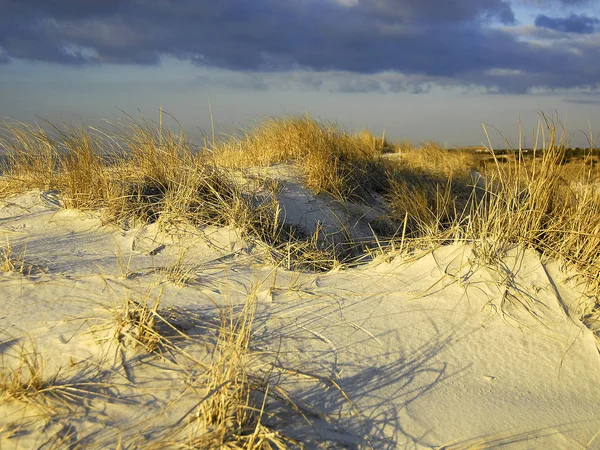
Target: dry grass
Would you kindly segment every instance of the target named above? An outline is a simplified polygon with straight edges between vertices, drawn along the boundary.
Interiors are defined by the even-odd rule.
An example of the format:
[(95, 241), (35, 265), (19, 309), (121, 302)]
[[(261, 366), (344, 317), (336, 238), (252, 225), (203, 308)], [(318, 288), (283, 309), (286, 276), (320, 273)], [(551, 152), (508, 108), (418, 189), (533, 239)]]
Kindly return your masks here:
[(149, 290), (142, 300), (136, 301), (128, 297), (126, 297), (120, 310), (116, 311), (115, 324), (115, 338), (119, 344), (125, 347), (138, 346), (142, 346), (148, 352), (155, 352), (166, 340), (161, 334), (158, 327), (159, 323), (164, 320), (159, 316), (158, 311), (162, 291), (152, 303), (150, 300), (150, 292)]
[(5, 246), (0, 247), (0, 272), (20, 274), (28, 278), (35, 275), (39, 275), (44, 273), (48, 268), (35, 263), (34, 263), (26, 258), (27, 248), (27, 243), (25, 242), (20, 245), (20, 249), (16, 249), (13, 245), (12, 241), (7, 237)]
[(240, 138), (234, 137), (218, 145), (213, 150), (213, 155), (218, 165), (226, 167), (237, 168), (256, 166), (266, 166), (285, 161), (297, 161), (306, 177), (306, 185), (317, 193), (325, 192), (340, 200), (367, 200), (372, 191), (380, 191), (386, 187), (385, 167), (380, 160), (381, 153), (389, 151), (389, 145), (384, 138), (377, 138), (368, 132), (352, 135), (342, 130), (335, 123), (320, 123), (307, 116), (294, 116), (281, 119), (269, 119)]
[(36, 406), (46, 413), (55, 414), (59, 408), (74, 404), (78, 404), (91, 393), (102, 394), (113, 386), (104, 381), (106, 374), (98, 367), (85, 367), (74, 374), (68, 375), (60, 368), (49, 373), (46, 367), (46, 361), (41, 353), (37, 349), (35, 343), (31, 339), (27, 342), (17, 342), (15, 346), (16, 352), (12, 353), (3, 353), (0, 368), (0, 404), (7, 401), (19, 401)]
[[(4, 175), (0, 180), (0, 195), (6, 196), (34, 188), (59, 191), (64, 207), (98, 211), (106, 222), (116, 223), (125, 228), (138, 224), (157, 222), (164, 229), (184, 223), (199, 227), (211, 225), (236, 227), (246, 238), (262, 241), (274, 249), (273, 255), (297, 255), (305, 262), (317, 255), (318, 261), (312, 266), (318, 268), (331, 267), (320, 260), (334, 260), (333, 249), (312, 245), (311, 237), (285, 231), (279, 219), (280, 208), (273, 191), (264, 196), (245, 190), (227, 169), (223, 157), (212, 158), (207, 151), (196, 152), (183, 134), (175, 134), (153, 123), (127, 121), (124, 125), (109, 133), (70, 124), (51, 128), (52, 134), (42, 128), (20, 123), (6, 123), (1, 144), (9, 153), (2, 170)], [(325, 139), (326, 145), (322, 151), (337, 145), (336, 139), (341, 139), (347, 148), (357, 150), (352, 137), (325, 129), (311, 120), (302, 125), (311, 133), (323, 133), (317, 139)], [(167, 278), (177, 283), (185, 282), (190, 276), (180, 264), (167, 273)], [(354, 190), (348, 182), (342, 190)], [(346, 164), (345, 174), (351, 174), (350, 166)], [(328, 177), (328, 171), (321, 176)]]
[[(303, 171), (306, 185), (316, 193), (324, 192), (341, 201), (372, 201), (374, 195), (382, 194), (388, 200), (389, 218), (382, 218), (383, 227), (373, 224), (376, 230), (390, 232), (389, 236), (403, 226), (403, 219), (407, 220), (407, 236), (414, 237), (437, 234), (451, 225), (465, 208), (473, 189), (472, 169), (479, 167), (478, 157), (466, 151), (446, 151), (431, 141), (419, 148), (404, 146), (397, 147), (367, 131), (352, 136), (332, 123), (320, 123), (306, 115), (279, 119), (270, 119), (238, 138), (229, 139), (213, 148), (213, 156), (217, 164), (224, 167), (239, 168), (253, 166), (266, 166), (281, 162), (295, 161)], [(348, 238), (342, 245), (318, 246), (312, 236), (301, 240), (292, 233), (285, 234), (272, 253), (280, 255), (278, 260), (284, 263), (293, 255), (294, 264), (289, 268), (330, 269), (357, 256), (354, 250), (358, 247)], [(305, 258), (309, 264), (302, 263)]]
[(409, 143), (403, 143), (398, 148), (398, 157), (401, 167), (416, 173), (424, 173), (430, 176), (442, 176), (446, 178), (463, 179), (470, 179), (471, 171), (479, 168), (481, 164), (481, 157), (471, 151), (460, 149), (454, 149), (448, 150), (443, 148), (438, 144), (432, 141), (427, 141), (418, 147), (414, 147)]
[(310, 235), (306, 235), (303, 230), (292, 225), (286, 225), (280, 228), (277, 233), (265, 239), (264, 254), (264, 261), (292, 270), (318, 272), (326, 272), (350, 264), (356, 257), (357, 246), (348, 235), (344, 240), (336, 240), (325, 235), (320, 224), (317, 224), (315, 232)]
[(168, 266), (161, 270), (166, 280), (178, 286), (183, 286), (192, 283), (196, 277), (197, 268), (185, 262), (185, 250), (180, 250), (178, 255), (175, 260)]
[[(278, 265), (293, 270), (328, 270), (343, 265), (356, 250), (349, 238), (342, 246), (322, 238), (320, 229), (308, 237), (299, 229), (281, 224), (279, 204), (273, 191), (262, 196), (243, 190), (227, 169), (294, 161), (302, 168), (308, 187), (343, 201), (368, 201), (380, 193), (387, 201), (391, 231), (388, 237), (396, 248), (407, 249), (406, 241), (431, 246), (458, 239), (473, 243), (480, 258), (489, 264), (499, 260), (512, 245), (524, 245), (577, 266), (594, 296), (600, 294), (600, 198), (592, 185), (597, 176), (592, 156), (575, 169), (565, 161), (567, 149), (559, 124), (544, 117), (540, 124), (541, 144), (528, 159), (520, 151), (501, 161), (490, 146), (491, 163), (481, 169), (480, 158), (469, 151), (447, 151), (430, 142), (417, 149), (408, 143), (395, 147), (366, 131), (354, 136), (331, 124), (322, 124), (306, 116), (269, 120), (251, 132), (215, 145), (209, 151), (195, 152), (182, 134), (173, 134), (151, 123), (129, 123), (115, 136), (69, 125), (49, 131), (26, 124), (6, 124), (3, 143), (9, 154), (0, 183), (0, 194), (6, 195), (32, 188), (60, 190), (65, 207), (102, 211), (104, 219), (126, 227), (138, 222), (157, 222), (165, 228), (183, 222), (199, 227), (210, 225), (237, 227), (248, 238), (264, 243), (265, 253)], [(269, 395), (268, 381), (253, 376), (250, 341), (256, 309), (256, 292), (250, 295), (239, 313), (232, 309), (224, 312), (209, 368), (202, 367), (194, 385), (202, 395), (198, 405), (181, 429), (159, 444), (176, 448), (284, 448), (291, 442), (263, 424), (264, 402)], [(160, 294), (151, 300), (149, 291), (139, 302), (127, 296), (111, 326), (123, 356), (128, 347), (141, 347), (147, 352), (180, 351), (163, 331), (170, 326), (159, 310)], [(1, 395), (20, 400), (51, 392), (68, 392), (56, 377), (43, 375), (43, 363), (38, 352), (22, 350), (18, 368), (0, 371)], [(165, 279), (177, 284), (187, 284), (193, 276), (182, 252), (164, 272)], [(1, 270), (25, 273), (24, 254), (15, 254), (9, 243), (0, 255)], [(584, 321), (600, 323), (599, 305), (586, 309)], [(472, 171), (482, 169), (484, 176), (477, 186)], [(123, 277), (129, 274), (128, 262), (121, 256)]]
[[(329, 247), (320, 240), (283, 225), (275, 193), (260, 197), (255, 193), (245, 192), (229, 173), (228, 168), (268, 165), (283, 161), (296, 161), (302, 169), (308, 186), (316, 192), (325, 192), (342, 201), (371, 199), (381, 193), (388, 202), (390, 230), (404, 230), (404, 238), (443, 242), (450, 238), (468, 239), (480, 243), (480, 252), (495, 255), (509, 244), (522, 243), (570, 261), (585, 273), (592, 289), (599, 289), (597, 256), (599, 251), (598, 222), (600, 207), (594, 189), (588, 187), (597, 178), (596, 152), (569, 153), (557, 123), (544, 117), (540, 127), (539, 147), (526, 155), (517, 151), (502, 160), (490, 149), (491, 163), (483, 164), (482, 157), (469, 150), (445, 150), (433, 142), (426, 142), (418, 149), (407, 143), (395, 146), (367, 131), (352, 136), (333, 123), (320, 123), (305, 115), (280, 119), (270, 119), (242, 136), (215, 143), (209, 151), (195, 152), (183, 134), (175, 134), (153, 123), (128, 121), (113, 134), (67, 124), (49, 129), (18, 123), (5, 124), (2, 145), (9, 152), (0, 188), (3, 195), (32, 188), (59, 189), (66, 207), (101, 210), (106, 220), (127, 226), (136, 221), (157, 222), (164, 226), (183, 221), (199, 226), (210, 225), (228, 225), (238, 227), (246, 236), (266, 243), (273, 257), (290, 267), (328, 270), (346, 260), (352, 253), (337, 245)], [(183, 267), (177, 266), (170, 277), (179, 282), (186, 278)], [(475, 187), (474, 170), (483, 170), (484, 179)], [(576, 179), (580, 187), (573, 187)]]
[(256, 358), (250, 347), (256, 308), (256, 288), (237, 312), (233, 306), (223, 309), (218, 335), (212, 351), (212, 356), (209, 364), (197, 361), (182, 348), (178, 347), (168, 334), (180, 336), (188, 340), (192, 339), (174, 326), (163, 316), (159, 307), (160, 294), (153, 302), (149, 302), (150, 294), (146, 294), (144, 300), (139, 302), (126, 299), (118, 314), (114, 329), (124, 367), (127, 373), (126, 350), (140, 346), (147, 352), (156, 352), (163, 349), (167, 349), (177, 367), (192, 378), (192, 388), (201, 396), (197, 407), (179, 420), (166, 434), (144, 442), (144, 448), (169, 448), (190, 449), (201, 448), (258, 449), (285, 449), (291, 441), (262, 423), (264, 400), (270, 393), (265, 379), (252, 374), (253, 363)]
[(41, 126), (17, 122), (12, 123), (6, 122), (0, 136), (0, 145), (8, 154), (2, 170), (4, 180), (2, 188), (3, 193), (21, 192), (25, 190), (33, 188), (50, 189), (56, 182), (57, 153), (55, 143)]
[[(269, 394), (268, 384), (265, 378), (253, 375), (252, 367), (256, 358), (250, 347), (256, 308), (256, 285), (239, 310), (233, 306), (223, 309), (217, 338), (212, 351), (212, 356), (209, 364), (197, 361), (170, 338), (175, 335), (187, 340), (192, 339), (165, 319), (159, 307), (161, 292), (152, 302), (150, 290), (140, 302), (126, 298), (116, 317), (114, 330), (121, 354), (123, 366), (127, 372), (126, 350), (141, 346), (146, 352), (155, 353), (164, 349), (168, 350), (173, 362), (191, 376), (194, 390), (201, 395), (198, 406), (178, 422), (184, 422), (183, 426), (170, 429), (169, 434), (145, 443), (145, 448), (179, 448), (183, 449), (202, 448), (257, 449), (285, 449), (290, 441), (262, 423), (264, 400)], [(181, 367), (180, 356), (185, 362)]]
[(508, 245), (518, 243), (536, 248), (544, 253), (567, 260), (582, 269), (593, 270), (600, 250), (600, 237), (597, 223), (600, 218), (600, 199), (585, 190), (579, 193), (570, 189), (563, 175), (563, 165), (566, 149), (564, 133), (560, 134), (556, 122), (544, 118), (539, 132), (544, 134), (540, 148), (534, 149), (534, 161), (529, 165), (523, 163), (523, 159), (518, 154), (513, 163), (505, 164), (496, 163), (495, 170), (489, 171), (485, 190), (469, 212), (469, 221), (465, 226), (466, 236), (481, 242), (492, 243), (492, 253)]
[[(547, 255), (566, 261), (578, 268), (586, 281), (590, 292), (597, 296), (600, 292), (600, 198), (594, 187), (595, 174), (590, 170), (581, 170), (576, 176), (572, 166), (565, 162), (567, 151), (566, 133), (557, 120), (542, 116), (539, 127), (539, 144), (528, 156), (515, 150), (510, 158), (497, 158), (490, 144), (489, 153), (494, 162), (485, 168), (483, 179), (475, 186), (474, 180), (470, 183), (460, 182), (458, 190), (451, 186), (457, 172), (450, 158), (445, 188), (442, 184), (443, 177), (415, 182), (408, 177), (394, 185), (389, 201), (398, 221), (408, 220), (408, 237), (436, 245), (450, 239), (466, 240), (475, 244), (478, 253), (485, 262), (497, 261), (508, 248), (517, 244), (532, 247)], [(436, 159), (432, 158), (431, 174), (438, 172)]]
[(437, 236), (456, 226), (475, 193), (474, 188), (477, 182), (477, 169), (480, 163), (477, 155), (461, 150), (445, 150), (433, 142), (427, 142), (418, 148), (410, 146), (400, 147), (397, 159), (388, 159), (387, 171), (389, 178), (389, 189), (384, 193), (390, 210), (390, 218), (397, 223), (396, 229), (401, 228), (406, 230), (406, 238), (421, 238)]
[(0, 271), (7, 273), (13, 272), (27, 275), (31, 274), (33, 266), (25, 262), (26, 246), (23, 246), (21, 250), (16, 254), (14, 250), (11, 242), (7, 237), (6, 243), (7, 244), (0, 249)]
[(266, 427), (261, 421), (264, 411), (264, 402), (268, 395), (268, 388), (265, 381), (252, 376), (250, 370), (253, 356), (250, 347), (250, 343), (256, 309), (256, 289), (247, 298), (242, 310), (236, 315), (232, 309), (223, 315), (218, 339), (214, 350), (212, 363), (209, 370), (202, 378), (207, 381), (202, 385), (209, 393), (201, 403), (195, 414), (195, 420), (189, 423), (187, 429), (190, 448), (268, 449), (286, 449), (288, 441), (277, 432)]
[(15, 368), (11, 368), (7, 361), (2, 360), (2, 369), (0, 372), (0, 392), (3, 397), (9, 397), (16, 400), (30, 399), (45, 392), (51, 391), (56, 384), (58, 373), (46, 378), (44, 372), (44, 362), (41, 356), (32, 344), (29, 349), (24, 345), (19, 345), (18, 364)]
[(465, 192), (471, 192), (472, 188), (467, 185), (456, 186), (451, 180), (431, 179), (424, 175), (422, 178), (400, 177), (392, 182), (390, 192), (386, 195), (390, 211), (390, 217), (403, 227), (406, 237), (423, 239), (436, 236), (452, 227), (463, 210), (468, 196)]
[(227, 175), (194, 151), (183, 135), (177, 135), (146, 122), (128, 124), (126, 128), (111, 135), (69, 124), (54, 128), (52, 137), (43, 129), (24, 124), (7, 124), (2, 144), (9, 154), (3, 169), (3, 176), (0, 192), (4, 196), (34, 188), (59, 190), (66, 207), (88, 210), (101, 210), (106, 220), (126, 225), (133, 221), (155, 222), (161, 215), (166, 222), (170, 217), (199, 224), (233, 224), (241, 226), (251, 206)]
[[(0, 186), (3, 195), (32, 188), (59, 190), (67, 207), (101, 210), (106, 220), (127, 226), (136, 221), (157, 222), (164, 226), (183, 221), (199, 226), (210, 225), (228, 225), (238, 227), (246, 236), (266, 243), (275, 259), (289, 267), (328, 270), (354, 255), (338, 245), (328, 246), (320, 240), (283, 225), (275, 192), (261, 197), (243, 190), (228, 172), (228, 168), (268, 165), (283, 161), (296, 161), (302, 169), (308, 186), (316, 192), (325, 192), (340, 200), (369, 200), (375, 194), (383, 194), (389, 205), (389, 230), (404, 230), (404, 237), (439, 242), (452, 238), (469, 239), (480, 244), (480, 251), (493, 255), (507, 245), (519, 242), (570, 261), (587, 274), (592, 287), (598, 290), (598, 216), (600, 209), (595, 191), (588, 187), (596, 178), (595, 153), (591, 151), (568, 157), (564, 140), (558, 135), (557, 122), (544, 118), (540, 128), (539, 147), (526, 155), (516, 151), (512, 157), (501, 160), (490, 147), (491, 162), (482, 167), (482, 157), (469, 150), (446, 150), (430, 141), (417, 148), (407, 143), (395, 146), (367, 131), (352, 136), (333, 123), (320, 123), (306, 115), (279, 119), (270, 119), (242, 136), (217, 143), (209, 151), (195, 152), (183, 134), (175, 134), (153, 123), (128, 121), (111, 134), (64, 123), (62, 127), (51, 127), (52, 134), (40, 127), (19, 123), (6, 123), (2, 142), (9, 155)], [(187, 278), (178, 265), (171, 274), (177, 283)], [(482, 170), (485, 177), (476, 188), (472, 170)], [(581, 189), (572, 187), (576, 175)]]
[[(154, 439), (146, 441), (135, 438), (135, 445), (142, 443), (145, 449), (164, 448), (183, 449), (210, 448), (219, 449), (285, 449), (293, 441), (283, 436), (278, 432), (263, 424), (265, 400), (270, 396), (267, 378), (255, 374), (257, 355), (252, 351), (250, 343), (253, 331), (253, 324), (256, 311), (256, 288), (246, 299), (243, 305), (226, 307), (222, 311), (220, 324), (209, 364), (197, 361), (183, 349), (169, 343), (175, 362), (187, 375), (189, 386), (200, 396), (197, 405)], [(185, 361), (182, 366), (178, 361), (182, 355)], [(149, 313), (157, 317), (159, 311), (155, 310)]]

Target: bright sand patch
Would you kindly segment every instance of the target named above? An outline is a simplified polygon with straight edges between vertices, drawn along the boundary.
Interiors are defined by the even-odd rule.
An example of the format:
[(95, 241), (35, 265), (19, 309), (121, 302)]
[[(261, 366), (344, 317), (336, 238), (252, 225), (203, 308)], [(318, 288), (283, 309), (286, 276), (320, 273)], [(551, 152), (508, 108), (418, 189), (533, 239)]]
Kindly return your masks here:
[[(201, 231), (183, 228), (160, 233), (155, 225), (127, 230), (104, 225), (96, 217), (53, 207), (34, 192), (5, 201), (0, 209), (1, 242), (10, 241), (16, 260), (20, 254), (32, 274), (0, 273), (2, 370), (16, 367), (24, 352), (30, 355), (33, 340), (46, 377), (62, 388), (48, 394), (45, 401), (19, 401), (3, 396), (0, 405), (0, 448), (116, 448), (121, 442), (122, 448), (171, 448), (166, 443), (175, 437), (185, 444), (190, 422), (205, 392), (195, 383), (210, 364), (219, 325), (219, 308), (242, 304), (250, 295), (258, 300), (250, 346), (257, 354), (251, 364), (253, 372), (267, 377), (274, 396), (264, 404), (263, 422), (310, 447), (348, 448), (481, 448), (504, 445), (508, 448), (598, 448), (600, 425), (600, 359), (594, 334), (579, 321), (575, 312), (583, 299), (573, 281), (553, 263), (545, 263), (534, 250), (513, 249), (501, 262), (482, 266), (468, 245), (452, 245), (411, 257), (387, 255), (359, 267), (319, 274), (288, 271), (263, 263), (261, 250), (240, 239), (234, 229), (208, 228)], [(160, 300), (160, 311), (172, 326), (166, 330), (176, 347), (156, 354), (139, 347), (125, 350), (115, 343), (115, 314), (128, 298), (139, 302)], [(296, 404), (296, 410), (283, 404), (284, 393)], [(175, 283), (178, 274), (185, 275), (186, 285)]]

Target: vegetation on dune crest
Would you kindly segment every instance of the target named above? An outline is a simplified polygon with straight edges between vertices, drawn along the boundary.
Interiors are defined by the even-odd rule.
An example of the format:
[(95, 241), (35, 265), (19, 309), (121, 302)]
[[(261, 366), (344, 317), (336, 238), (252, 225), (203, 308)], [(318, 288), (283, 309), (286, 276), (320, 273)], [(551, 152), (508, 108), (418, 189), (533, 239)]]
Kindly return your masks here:
[(213, 157), (219, 166), (238, 168), (256, 166), (266, 166), (281, 162), (293, 161), (299, 164), (306, 177), (306, 184), (317, 193), (325, 192), (340, 200), (366, 200), (372, 192), (386, 191), (388, 178), (385, 172), (385, 165), (380, 162), (380, 156), (391, 148), (389, 143), (365, 131), (355, 136), (346, 132), (333, 123), (320, 123), (307, 116), (294, 116), (286, 118), (269, 119), (255, 129), (245, 133), (241, 138), (232, 138), (216, 146)]
[(316, 192), (325, 192), (342, 201), (354, 200), (371, 201), (373, 194), (382, 194), (388, 206), (388, 232), (417, 242), (434, 244), (457, 239), (473, 242), (485, 258), (499, 257), (509, 246), (519, 244), (533, 247), (544, 253), (571, 262), (583, 272), (592, 292), (598, 295), (600, 288), (600, 267), (597, 260), (600, 253), (600, 201), (592, 186), (598, 177), (597, 152), (592, 143), (588, 151), (569, 149), (560, 121), (541, 115), (535, 147), (527, 151), (507, 149), (497, 152), (489, 145), (484, 153), (480, 149), (446, 150), (431, 141), (414, 148), (409, 142), (393, 145), (366, 132), (356, 135), (349, 134), (332, 123), (319, 123), (307, 116), (268, 120), (240, 138), (230, 139), (216, 146), (214, 153), (216, 162), (223, 167), (242, 167), (271, 164), (291, 160), (297, 162), (305, 174), (307, 184)]
[(223, 166), (209, 151), (196, 151), (182, 133), (176, 134), (153, 123), (131, 121), (110, 133), (66, 123), (60, 127), (50, 126), (50, 131), (38, 126), (20, 123), (6, 123), (0, 144), (6, 152), (0, 183), (0, 194), (5, 196), (32, 189), (59, 192), (62, 205), (68, 208), (100, 211), (103, 219), (127, 227), (140, 223), (157, 222), (162, 226), (172, 226), (184, 222), (197, 226), (231, 226), (241, 230), (245, 238), (261, 240), (270, 248), (269, 255), (278, 261), (286, 257), (288, 267), (315, 270), (327, 270), (337, 265), (344, 254), (336, 245), (320, 241), (280, 222), (280, 207), (273, 192), (259, 193), (242, 188), (227, 166)]
[(591, 289), (600, 290), (598, 263), (600, 204), (592, 186), (598, 176), (597, 151), (569, 151), (559, 121), (541, 117), (536, 148), (528, 152), (488, 149), (487, 153), (466, 150), (447, 150), (430, 141), (416, 147), (406, 141), (395, 145), (366, 131), (353, 135), (331, 122), (318, 122), (307, 115), (268, 119), (240, 137), (230, 137), (197, 152), (182, 133), (176, 134), (155, 123), (129, 121), (110, 132), (68, 124), (50, 127), (49, 132), (40, 126), (18, 123), (5, 123), (1, 144), (7, 152), (0, 189), (3, 196), (33, 188), (59, 190), (65, 207), (102, 210), (104, 219), (126, 225), (136, 221), (171, 223), (186, 221), (195, 225), (234, 225), (248, 236), (266, 243), (277, 260), (294, 256), (298, 268), (329, 269), (351, 254), (335, 245), (328, 247), (321, 241), (281, 222), (275, 192), (260, 196), (255, 192), (245, 192), (232, 175), (232, 169), (288, 162), (299, 164), (309, 188), (342, 201), (374, 202), (384, 198), (387, 215), (372, 226), (386, 239), (401, 234), (403, 239), (435, 244), (452, 239), (470, 240), (494, 253), (509, 245), (521, 243), (569, 261), (586, 273)]
[[(539, 145), (530, 152), (507, 151), (502, 159), (490, 146), (487, 154), (468, 150), (446, 150), (430, 141), (417, 148), (406, 142), (395, 145), (366, 131), (353, 135), (330, 123), (320, 123), (307, 116), (268, 120), (243, 136), (225, 139), (197, 152), (185, 137), (148, 122), (130, 122), (113, 133), (67, 124), (47, 130), (39, 126), (17, 123), (5, 124), (0, 145), (7, 153), (0, 180), (0, 195), (6, 196), (31, 189), (59, 192), (63, 207), (102, 211), (103, 219), (128, 227), (140, 222), (157, 222), (165, 227), (185, 222), (194, 226), (235, 226), (247, 237), (263, 243), (276, 263), (288, 269), (330, 270), (353, 253), (336, 244), (324, 244), (317, 233), (307, 237), (298, 226), (282, 223), (275, 189), (254, 193), (236, 181), (234, 170), (292, 161), (300, 167), (308, 187), (341, 203), (384, 204), (386, 213), (372, 222), (376, 243), (385, 253), (384, 242), (402, 250), (459, 241), (470, 243), (484, 263), (494, 263), (514, 245), (527, 246), (576, 266), (592, 295), (600, 295), (600, 196), (594, 184), (598, 178), (597, 151), (570, 152), (558, 121), (541, 116)], [(162, 437), (156, 448), (283, 448), (294, 443), (263, 424), (266, 399), (274, 397), (267, 379), (253, 376), (250, 342), (259, 286), (255, 286), (239, 314), (232, 309), (223, 313), (210, 363), (201, 367), (192, 384), (203, 397), (176, 432)], [(128, 297), (114, 317), (114, 336), (124, 360), (133, 343), (148, 352), (177, 354), (181, 349), (163, 331), (183, 336), (162, 314), (158, 302), (136, 301)], [(0, 393), (19, 402), (46, 393), (63, 400), (86, 393), (84, 387), (44, 375), (38, 353), (22, 351), (16, 358), (16, 368), (0, 371)], [(8, 241), (1, 253), (4, 272), (30, 272), (24, 261), (25, 249), (16, 254)], [(186, 276), (181, 256), (165, 276), (175, 282), (185, 284)], [(600, 319), (599, 302), (581, 314), (587, 324)]]
[(56, 129), (52, 137), (40, 127), (21, 124), (7, 126), (8, 135), (2, 143), (8, 151), (8, 159), (3, 171), (4, 175), (1, 190), (6, 194), (33, 188), (59, 190), (66, 208), (95, 209), (102, 210), (106, 220), (122, 223), (135, 220), (155, 221), (163, 214), (200, 224), (227, 223), (237, 224), (241, 194), (222, 171), (193, 152), (184, 137), (153, 128), (147, 123), (132, 124), (119, 135), (109, 137), (92, 129), (86, 129), (68, 124)]

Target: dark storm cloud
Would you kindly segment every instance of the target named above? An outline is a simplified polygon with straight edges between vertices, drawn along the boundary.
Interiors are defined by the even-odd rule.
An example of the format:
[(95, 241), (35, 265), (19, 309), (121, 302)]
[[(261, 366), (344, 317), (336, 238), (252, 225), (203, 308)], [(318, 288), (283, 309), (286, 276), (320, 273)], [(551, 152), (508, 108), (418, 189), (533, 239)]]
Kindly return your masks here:
[(505, 24), (514, 23), (515, 17), (509, 2), (504, 0), (373, 0), (364, 0), (359, 3), (361, 9), (368, 14), (372, 14), (386, 20), (408, 20), (418, 22), (462, 22), (476, 20), (497, 20)]
[[(265, 84), (254, 76), (258, 73), (292, 73), (300, 70), (321, 73), (332, 71), (363, 75), (391, 72), (424, 78), (426, 84), (403, 83), (385, 84), (387, 90), (427, 91), (431, 84), (477, 86), (499, 92), (525, 92), (534, 87), (597, 87), (599, 82), (600, 48), (582, 43), (556, 43), (546, 46), (533, 45), (502, 25), (514, 24), (515, 18), (509, 2), (504, 0), (304, 0), (63, 0), (47, 1), (0, 0), (0, 51), (5, 57), (70, 64), (157, 64), (164, 55), (189, 61), (201, 66), (215, 67), (253, 76), (249, 85), (264, 90)], [(383, 84), (370, 79), (339, 84), (342, 91), (380, 91)], [(239, 79), (234, 84), (244, 85), (248, 81)]]
[(599, 28), (600, 20), (583, 14), (582, 15), (572, 14), (570, 16), (563, 18), (555, 18), (544, 15), (538, 15), (534, 22), (537, 27), (550, 29), (563, 32), (583, 34), (590, 34), (596, 32)]

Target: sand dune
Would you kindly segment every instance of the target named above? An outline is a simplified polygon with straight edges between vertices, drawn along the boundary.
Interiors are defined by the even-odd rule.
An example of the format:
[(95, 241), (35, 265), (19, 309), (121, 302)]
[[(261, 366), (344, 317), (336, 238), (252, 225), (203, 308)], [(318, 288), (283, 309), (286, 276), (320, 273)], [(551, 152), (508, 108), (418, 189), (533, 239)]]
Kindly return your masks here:
[[(126, 229), (103, 223), (95, 214), (62, 209), (37, 190), (4, 200), (0, 208), (0, 240), (11, 243), (12, 262), (23, 269), (0, 273), (2, 353), (2, 382), (6, 388), (20, 367), (43, 366), (41, 392), (17, 400), (4, 393), (0, 405), (0, 448), (181, 448), (205, 431), (193, 425), (206, 393), (203, 377), (213, 364), (223, 310), (234, 317), (251, 298), (255, 308), (247, 362), (249, 376), (265, 380), (269, 390), (263, 404), (262, 424), (288, 438), (287, 446), (338, 448), (566, 448), (600, 448), (600, 357), (594, 333), (576, 318), (587, 301), (569, 270), (529, 249), (514, 247), (504, 258), (483, 265), (473, 246), (461, 242), (435, 249), (398, 253), (388, 252), (355, 267), (320, 273), (292, 271), (270, 262), (262, 248), (244, 240), (235, 228), (174, 226), (166, 232), (153, 224)], [(280, 192), (287, 219), (305, 226), (325, 219), (313, 211), (327, 211), (352, 223), (343, 211), (328, 211), (325, 200), (309, 198), (291, 179)], [(166, 341), (127, 345), (138, 333), (122, 322), (124, 305), (153, 305), (158, 301), (159, 328)]]

